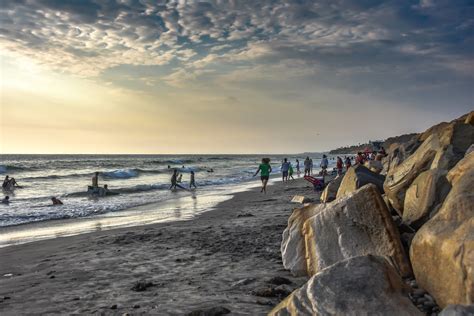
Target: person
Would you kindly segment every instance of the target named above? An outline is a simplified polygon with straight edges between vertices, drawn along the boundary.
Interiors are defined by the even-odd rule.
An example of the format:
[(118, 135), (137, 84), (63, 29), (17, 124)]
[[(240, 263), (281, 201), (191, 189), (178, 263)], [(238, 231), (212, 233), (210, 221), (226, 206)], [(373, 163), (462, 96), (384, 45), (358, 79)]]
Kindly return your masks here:
[(53, 197), (51, 198), (53, 205), (63, 205), (62, 201), (56, 198), (57, 197)]
[(12, 187), (16, 186), (17, 187), (19, 186), (15, 179), (15, 178), (12, 177), (9, 182), (10, 186)]
[(313, 173), (313, 161), (310, 157), (309, 166), (310, 164), (310, 174), (307, 175), (312, 175)]
[(355, 160), (355, 164), (359, 164), (363, 165), (365, 161), (365, 159), (362, 153), (363, 152), (358, 152)]
[(323, 155), (320, 165), (320, 166), (322, 169), (322, 176), (327, 175), (328, 161), (327, 156), (325, 155)]
[(346, 157), (345, 161), (346, 171), (348, 171), (352, 164), (351, 162), (351, 158), (350, 157)]
[(337, 158), (336, 165), (337, 170), (337, 174), (340, 175), (342, 174), (343, 166), (343, 162), (341, 158), (341, 157), (338, 156)]
[(382, 146), (379, 152), (382, 156), (383, 154), (383, 157), (387, 156), (387, 154), (384, 147)]
[(294, 179), (293, 175), (294, 171), (293, 168), (291, 163), (290, 162), (288, 174), (289, 175), (288, 180), (290, 177), (293, 181)]
[(9, 176), (10, 175), (7, 175), (4, 180), (2, 186), (2, 188), (7, 188), (9, 184), (10, 181)]
[(92, 178), (92, 186), (93, 188), (97, 188), (98, 186), (98, 182), (99, 172), (95, 172), (93, 177)]
[(304, 162), (304, 176), (310, 176), (310, 161), (309, 157), (306, 157), (305, 161)]
[(178, 184), (177, 181), (178, 173), (177, 169), (174, 169), (173, 174), (171, 178), (171, 183), (170, 190), (176, 189), (178, 187), (182, 189), (186, 189), (185, 188)]
[(253, 174), (254, 177), (260, 172), (262, 184), (262, 188), (260, 192), (262, 193), (262, 192), (266, 194), (266, 188), (269, 178), (270, 174), (272, 171), (270, 164), (270, 159), (268, 158), (263, 158), (262, 161), (254, 175)]
[(4, 199), (2, 199), (1, 203), (4, 204), (9, 204), (10, 203), (10, 199), (9, 201), (10, 197), (9, 196), (5, 196)]
[(182, 182), (182, 174), (179, 174), (177, 178), (177, 182), (180, 183)]
[(287, 158), (284, 158), (284, 160), (281, 166), (282, 176), (283, 183), (288, 181), (288, 172), (290, 167), (290, 163), (287, 160)]
[(296, 159), (296, 169), (298, 177), (300, 176), (300, 164), (298, 159)]
[(195, 182), (195, 175), (194, 171), (191, 171), (190, 174), (190, 182), (189, 187), (191, 190), (191, 187), (197, 188)]

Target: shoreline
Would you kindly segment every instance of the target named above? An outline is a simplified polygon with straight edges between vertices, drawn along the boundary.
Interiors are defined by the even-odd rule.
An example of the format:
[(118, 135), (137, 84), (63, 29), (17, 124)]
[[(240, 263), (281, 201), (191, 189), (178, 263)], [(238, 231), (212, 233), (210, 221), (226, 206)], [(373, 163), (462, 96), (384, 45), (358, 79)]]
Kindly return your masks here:
[[(302, 194), (317, 199), (318, 195), (304, 179), (296, 179), (286, 183), (274, 181), (266, 195), (259, 193), (259, 187), (234, 194), (232, 198), (189, 220), (115, 229), (47, 240), (1, 248), (2, 264), (0, 268), (0, 311), (6, 315), (22, 313), (116, 313), (185, 314), (192, 311), (220, 306), (231, 310), (233, 314), (265, 314), (289, 292), (304, 283), (305, 279), (292, 277), (282, 266), (280, 252), (281, 234), (293, 209), (299, 206), (290, 202), (293, 195)], [(138, 292), (130, 289), (139, 281), (151, 284), (146, 290)], [(270, 282), (277, 277), (283, 277), (292, 283), (275, 285)]]

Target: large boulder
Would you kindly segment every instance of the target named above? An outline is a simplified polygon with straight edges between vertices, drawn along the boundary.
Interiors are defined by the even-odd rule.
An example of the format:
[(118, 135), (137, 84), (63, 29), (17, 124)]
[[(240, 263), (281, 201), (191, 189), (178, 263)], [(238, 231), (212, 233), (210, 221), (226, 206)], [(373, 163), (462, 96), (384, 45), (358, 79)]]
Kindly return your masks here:
[(362, 165), (357, 165), (350, 168), (349, 169), (344, 176), (337, 192), (337, 199), (347, 194), (355, 191), (365, 185), (370, 183), (375, 185), (383, 195), (383, 184), (385, 180), (384, 176), (373, 172), (366, 167)]
[(397, 166), (392, 168), (387, 172), (387, 176), (384, 185), (384, 189), (391, 204), (398, 213), (402, 216), (404, 209), (404, 201), (406, 192), (414, 180), (423, 172), (427, 170), (437, 168), (441, 170), (449, 170), (462, 158), (474, 139), (474, 126), (464, 123), (464, 119), (459, 119), (449, 123), (443, 123), (433, 127), (428, 130), (420, 136), (420, 140), (424, 140), (423, 142), (414, 153)]
[(387, 156), (382, 159), (383, 169), (382, 174), (387, 174), (388, 171), (394, 168), (400, 164), (408, 157), (415, 152), (418, 147), (422, 144), (416, 136), (412, 136), (408, 141), (401, 143), (392, 143), (388, 148), (387, 152)]
[(436, 300), (441, 307), (451, 304), (474, 304), (474, 298), (474, 171), (473, 167), (465, 170), (465, 166), (472, 165), (474, 158), (474, 153), (470, 153), (447, 175), (453, 186), (437, 214), (420, 228), (414, 237), (410, 249), (410, 256), (414, 272), (419, 286), (426, 289)]
[(422, 172), (416, 179), (415, 179), (406, 192), (404, 203), (404, 209), (402, 218), (404, 223), (418, 229), (429, 217), (436, 209), (436, 207), (443, 201), (450, 190), (451, 186), (446, 179), (446, 171), (436, 168)]
[(288, 226), (284, 231), (282, 237), (281, 250), (282, 260), (284, 268), (290, 270), (293, 275), (298, 276), (302, 276), (307, 275), (306, 264), (306, 253), (302, 231), (303, 223), (309, 218), (320, 212), (324, 208), (324, 204), (313, 205), (313, 204), (301, 208), (295, 209), (292, 213), (288, 220)]
[(401, 278), (393, 267), (382, 257), (368, 255), (364, 256), (353, 257), (330, 266), (316, 274), (303, 286), (295, 291), (272, 310), (269, 314), (273, 316), (294, 315), (422, 315), (409, 299), (407, 295), (407, 290)]
[(353, 192), (326, 205), (317, 214), (309, 218), (304, 222), (302, 231), (304, 236), (308, 275), (313, 275), (331, 265), (350, 257), (371, 254), (389, 257), (394, 265), (402, 276), (410, 276), (412, 272), (406, 255), (401, 243), (399, 233), (393, 221), (389, 211), (376, 186), (371, 183)]
[(340, 175), (336, 177), (336, 178), (329, 182), (323, 191), (320, 198), (321, 202), (327, 203), (336, 199), (337, 193), (338, 190), (342, 181), (343, 177), (344, 176)]

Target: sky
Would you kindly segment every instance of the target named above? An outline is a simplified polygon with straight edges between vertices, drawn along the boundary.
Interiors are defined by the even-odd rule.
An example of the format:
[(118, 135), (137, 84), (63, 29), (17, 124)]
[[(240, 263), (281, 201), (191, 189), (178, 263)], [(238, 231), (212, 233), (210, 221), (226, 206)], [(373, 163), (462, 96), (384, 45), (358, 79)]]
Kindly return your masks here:
[(321, 151), (412, 132), (419, 132), (438, 122), (451, 120), (474, 109), (474, 2), (453, 0), (389, 1), (364, 0), (198, 1), (96, 0), (0, 0), (0, 153), (6, 153), (189, 154), (297, 153)]

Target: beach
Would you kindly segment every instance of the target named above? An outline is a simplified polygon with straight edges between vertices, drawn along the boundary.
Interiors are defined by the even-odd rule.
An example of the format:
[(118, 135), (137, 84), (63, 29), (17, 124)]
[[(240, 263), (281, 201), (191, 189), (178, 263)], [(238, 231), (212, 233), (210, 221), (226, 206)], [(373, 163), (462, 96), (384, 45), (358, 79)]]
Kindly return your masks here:
[(294, 194), (303, 195), (314, 201), (318, 201), (318, 195), (310, 184), (301, 178), (287, 183), (273, 182), (266, 195), (259, 192), (259, 188), (237, 193), (230, 199), (220, 203), (211, 210), (189, 220), (103, 231), (47, 240), (1, 248), (0, 283), (0, 311), (3, 315), (38, 314), (138, 314), (180, 315), (212, 309), (224, 311), (229, 310), (232, 315), (264, 315), (292, 291), (306, 282), (306, 277), (294, 277), (282, 267), (280, 250), (281, 236), (292, 210), (300, 204), (290, 203)]

